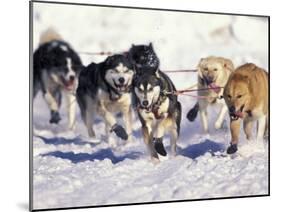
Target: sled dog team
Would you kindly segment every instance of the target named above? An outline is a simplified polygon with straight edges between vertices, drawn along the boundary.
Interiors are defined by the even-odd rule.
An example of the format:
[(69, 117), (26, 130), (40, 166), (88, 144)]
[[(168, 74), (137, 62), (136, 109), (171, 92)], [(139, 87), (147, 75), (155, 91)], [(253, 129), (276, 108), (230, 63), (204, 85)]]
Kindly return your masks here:
[[(82, 118), (90, 137), (95, 137), (94, 124), (95, 115), (104, 118), (108, 138), (110, 133), (114, 132), (118, 137), (124, 140), (130, 140), (132, 135), (132, 118), (133, 110), (136, 110), (142, 126), (143, 139), (153, 160), (158, 160), (158, 155), (167, 156), (163, 141), (164, 134), (169, 133), (171, 145), (171, 154), (176, 156), (176, 144), (180, 131), (180, 125), (182, 113), (181, 104), (178, 99), (175, 86), (168, 76), (158, 68), (160, 63), (151, 43), (147, 45), (133, 45), (127, 53), (108, 56), (102, 63), (92, 63), (84, 67), (78, 55), (68, 43), (64, 41), (60, 35), (51, 28), (41, 34), (39, 48), (34, 52), (33, 77), (33, 99), (40, 89), (50, 110), (50, 123), (58, 123), (61, 119), (59, 112), (63, 93), (66, 97), (68, 110), (68, 127), (73, 130), (75, 123), (75, 106), (73, 102), (77, 101), (79, 106)], [(248, 140), (254, 139), (252, 132), (253, 125), (257, 120), (257, 139), (261, 141), (267, 132), (268, 116), (268, 73), (250, 62), (235, 69), (231, 60), (221, 57), (211, 56), (200, 60), (198, 67), (198, 101), (186, 116), (189, 121), (194, 121), (199, 111), (204, 132), (208, 133), (208, 117), (207, 110), (208, 106), (216, 104), (221, 109), (214, 124), (216, 129), (221, 128), (225, 116), (229, 113), (230, 120), (231, 142), (227, 150), (228, 155), (236, 152), (239, 139), (241, 121), (243, 121), (243, 128)], [(118, 123), (116, 114), (122, 114), (124, 126)]]

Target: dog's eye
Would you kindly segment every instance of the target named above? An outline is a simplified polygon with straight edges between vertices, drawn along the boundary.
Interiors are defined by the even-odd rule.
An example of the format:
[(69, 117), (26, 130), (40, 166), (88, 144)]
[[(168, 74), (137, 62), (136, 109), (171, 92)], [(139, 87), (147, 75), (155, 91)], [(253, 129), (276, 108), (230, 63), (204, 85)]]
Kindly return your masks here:
[(228, 98), (231, 99), (231, 95), (227, 95)]
[(215, 68), (214, 67), (214, 71), (217, 71), (219, 69)]
[(152, 87), (148, 89), (149, 92), (153, 91), (153, 88)]
[(207, 71), (208, 71), (208, 68), (205, 68), (202, 70)]
[(237, 97), (238, 99), (242, 97), (242, 95), (238, 95)]

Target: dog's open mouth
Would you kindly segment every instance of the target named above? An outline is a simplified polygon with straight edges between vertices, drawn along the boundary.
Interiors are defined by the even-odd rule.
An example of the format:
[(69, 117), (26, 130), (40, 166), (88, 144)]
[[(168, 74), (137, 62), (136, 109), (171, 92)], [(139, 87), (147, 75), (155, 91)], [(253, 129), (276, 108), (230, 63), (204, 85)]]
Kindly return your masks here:
[(69, 91), (73, 90), (75, 86), (75, 80), (66, 80), (63, 78), (61, 78), (61, 80), (65, 89)]
[(140, 104), (139, 107), (140, 109), (145, 110), (146, 113), (148, 113), (152, 112), (152, 104), (148, 106), (144, 106)]
[(245, 105), (242, 105), (238, 111), (231, 113), (230, 114), (231, 120), (238, 120), (239, 118), (243, 118), (244, 114), (243, 116), (243, 110)]
[(114, 80), (114, 84), (115, 88), (117, 88), (118, 91), (123, 92), (127, 92), (129, 88), (128, 82), (127, 84), (117, 84)]
[(144, 110), (148, 113), (152, 111), (152, 107), (150, 106), (141, 106), (140, 108)]
[(218, 86), (213, 82), (209, 84), (208, 87), (216, 93), (219, 93), (221, 89), (219, 86)]
[(215, 92), (215, 93), (219, 93), (221, 90), (221, 88), (215, 84), (216, 79), (215, 81), (214, 79), (211, 80), (206, 77), (203, 77), (203, 79), (207, 85), (209, 89)]

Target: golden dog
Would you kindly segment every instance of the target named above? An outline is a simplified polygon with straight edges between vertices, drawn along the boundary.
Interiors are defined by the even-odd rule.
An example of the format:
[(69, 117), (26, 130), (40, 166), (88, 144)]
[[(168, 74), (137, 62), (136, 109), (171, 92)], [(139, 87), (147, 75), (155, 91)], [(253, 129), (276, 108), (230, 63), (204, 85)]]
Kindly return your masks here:
[(239, 138), (240, 128), (240, 123), (243, 119), (243, 125), (244, 131), (248, 140), (252, 140), (252, 126), (255, 121), (257, 121), (257, 139), (262, 140), (267, 128), (268, 116), (268, 75), (266, 71), (262, 69), (251, 63), (247, 63), (237, 68), (230, 77), (224, 90), (224, 98), (228, 107), (230, 116), (231, 141), (231, 145), (228, 147), (227, 152), (229, 154), (234, 154), (237, 150), (237, 146)]
[(200, 114), (204, 132), (208, 134), (207, 106), (217, 103), (220, 107), (220, 112), (215, 123), (215, 128), (217, 129), (221, 128), (224, 118), (228, 111), (227, 106), (223, 98), (223, 88), (226, 84), (230, 75), (234, 69), (234, 66), (231, 60), (221, 57), (217, 57), (212, 56), (201, 59), (198, 65), (198, 96), (201, 97), (192, 109), (188, 113), (186, 118), (190, 121), (194, 121), (197, 115), (198, 110)]

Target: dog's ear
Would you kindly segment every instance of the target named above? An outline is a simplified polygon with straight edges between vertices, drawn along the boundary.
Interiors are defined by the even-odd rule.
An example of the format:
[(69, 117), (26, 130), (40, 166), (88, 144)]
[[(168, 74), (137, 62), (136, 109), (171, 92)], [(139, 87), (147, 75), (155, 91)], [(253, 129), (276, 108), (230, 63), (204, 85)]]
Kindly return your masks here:
[(157, 78), (160, 78), (160, 75), (159, 70), (156, 70), (155, 75)]
[(201, 58), (197, 66), (198, 74), (200, 78), (203, 78), (201, 70), (201, 67), (205, 59), (206, 58)]
[(204, 62), (205, 58), (201, 58), (199, 61), (198, 66), (197, 64), (198, 69), (202, 64)]
[(105, 59), (104, 63), (106, 63), (103, 65), (109, 65), (114, 61), (114, 57), (113, 56), (109, 56)]
[(223, 66), (229, 70), (232, 71), (234, 70), (234, 66), (231, 60), (227, 59), (223, 59)]
[(149, 44), (149, 48), (153, 50), (153, 45), (151, 41)]

